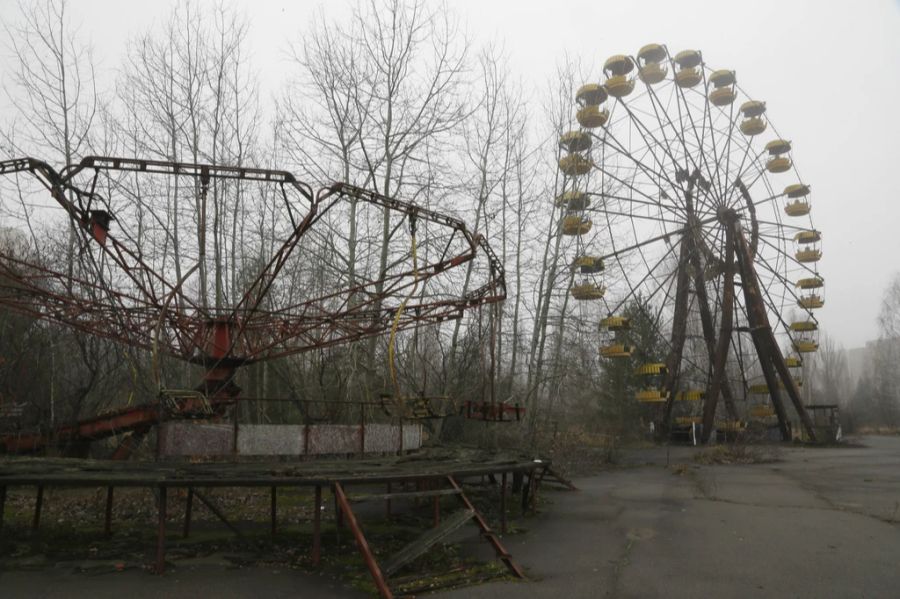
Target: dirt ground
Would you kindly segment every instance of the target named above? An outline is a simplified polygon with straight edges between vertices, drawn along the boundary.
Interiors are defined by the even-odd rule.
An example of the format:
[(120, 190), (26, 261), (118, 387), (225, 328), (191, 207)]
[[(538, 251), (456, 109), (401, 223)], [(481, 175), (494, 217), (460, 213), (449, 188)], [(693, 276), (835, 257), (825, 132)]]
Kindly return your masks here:
[[(699, 450), (685, 447), (625, 451), (618, 466), (576, 481), (580, 492), (545, 491), (537, 516), (516, 520), (516, 532), (503, 538), (509, 550), (528, 573), (529, 582), (498, 581), (436, 594), (443, 597), (585, 597), (898, 597), (900, 573), (900, 437), (869, 437), (847, 447), (823, 448), (786, 447), (738, 461), (759, 463), (718, 463), (729, 459), (695, 459)], [(303, 557), (287, 560), (283, 554), (294, 550), (305, 556), (303, 530), (288, 531), (287, 538), (298, 541), (265, 549), (275, 557), (267, 562), (240, 559), (226, 542), (216, 551), (174, 553), (168, 574), (157, 577), (131, 562), (119, 572), (115, 555), (96, 556), (86, 546), (87, 560), (58, 559), (50, 546), (38, 557), (6, 552), (2, 558), (0, 593), (3, 597), (251, 597), (365, 597), (366, 593), (335, 576), (335, 567), (358, 568), (358, 564), (333, 564), (327, 575), (318, 575), (303, 567)], [(462, 558), (490, 559), (492, 553), (474, 532), (456, 537)]]

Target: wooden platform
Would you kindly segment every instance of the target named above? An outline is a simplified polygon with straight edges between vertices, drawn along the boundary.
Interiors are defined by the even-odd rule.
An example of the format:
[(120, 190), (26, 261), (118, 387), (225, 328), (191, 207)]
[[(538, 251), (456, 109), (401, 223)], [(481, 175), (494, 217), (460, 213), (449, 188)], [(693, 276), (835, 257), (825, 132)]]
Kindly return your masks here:
[[(268, 487), (271, 491), (271, 534), (276, 532), (277, 513), (276, 492), (279, 487), (314, 487), (312, 563), (318, 566), (321, 552), (321, 519), (323, 490), (329, 490), (334, 497), (336, 525), (340, 528), (346, 518), (380, 594), (387, 598), (393, 596), (387, 577), (465, 523), (473, 520), (481, 531), (481, 537), (492, 545), (497, 556), (512, 574), (520, 578), (524, 575), (457, 482), (466, 478), (490, 475), (500, 480), (501, 529), (505, 531), (507, 480), (509, 473), (529, 480), (522, 486), (524, 510), (530, 496), (532, 503), (538, 484), (551, 463), (519, 453), (458, 448), (441, 448), (376, 458), (337, 459), (297, 461), (138, 462), (89, 460), (83, 459), (10, 457), (0, 458), (0, 536), (7, 488), (17, 486), (31, 486), (37, 489), (33, 530), (39, 527), (44, 489), (51, 487), (106, 487), (105, 533), (109, 535), (115, 487), (144, 487), (155, 491), (157, 502), (157, 532), (156, 571), (161, 574), (165, 568), (167, 513), (170, 488), (188, 489), (183, 535), (189, 535), (193, 497), (197, 498), (236, 534), (240, 534), (227, 517), (200, 489), (211, 487)], [(387, 562), (384, 574), (371, 550), (351, 505), (351, 501), (383, 501), (389, 514), (391, 501), (427, 497), (434, 502), (435, 528)], [(440, 500), (452, 496), (462, 503), (463, 510), (439, 525)], [(369, 486), (363, 493), (347, 494), (344, 490), (352, 486)], [(412, 482), (418, 490), (412, 492), (400, 490)], [(381, 485), (387, 489), (384, 493), (371, 490)]]
[(304, 461), (272, 461), (187, 463), (183, 462), (124, 462), (62, 458), (40, 458), (14, 457), (0, 458), (0, 487), (30, 485), (78, 487), (105, 486), (157, 487), (290, 486), (329, 486), (336, 482), (346, 485), (393, 482), (450, 476), (458, 478), (483, 475), (533, 471), (549, 465), (547, 461), (535, 460), (523, 454), (467, 449), (428, 449), (404, 455), (359, 459), (324, 459)]

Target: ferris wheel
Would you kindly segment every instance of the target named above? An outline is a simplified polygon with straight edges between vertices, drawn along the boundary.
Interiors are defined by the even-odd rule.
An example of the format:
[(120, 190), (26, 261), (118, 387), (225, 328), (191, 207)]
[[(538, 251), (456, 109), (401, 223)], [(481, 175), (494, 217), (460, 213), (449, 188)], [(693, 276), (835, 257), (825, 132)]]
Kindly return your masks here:
[[(575, 94), (577, 127), (561, 136), (559, 167), (564, 177), (563, 191), (554, 199), (561, 213), (561, 233), (578, 238), (572, 264), (577, 273), (570, 291), (573, 300), (599, 303), (600, 357), (627, 362), (640, 382), (634, 400), (658, 406), (654, 416), (665, 430), (692, 427), (706, 442), (714, 429), (737, 434), (752, 420), (777, 427), (783, 439), (790, 439), (790, 421), (799, 422), (808, 438), (815, 439), (812, 423), (800, 398), (803, 356), (818, 349), (818, 323), (814, 311), (823, 306), (824, 280), (818, 271), (821, 234), (811, 223), (811, 189), (794, 165), (793, 146), (771, 123), (765, 102), (744, 92), (734, 71), (708, 68), (699, 50), (671, 53), (663, 44), (648, 44), (633, 55), (614, 55), (604, 62), (602, 82), (584, 84)], [(654, 330), (657, 342), (643, 348), (631, 330), (637, 318)], [(715, 418), (720, 396), (728, 418)], [(787, 413), (786, 393), (795, 414)]]

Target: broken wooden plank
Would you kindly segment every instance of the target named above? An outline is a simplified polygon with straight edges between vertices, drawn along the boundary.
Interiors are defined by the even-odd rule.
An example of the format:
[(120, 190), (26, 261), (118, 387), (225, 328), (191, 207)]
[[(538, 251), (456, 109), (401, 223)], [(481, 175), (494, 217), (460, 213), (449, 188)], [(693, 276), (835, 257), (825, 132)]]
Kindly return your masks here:
[(464, 509), (457, 512), (448, 518), (440, 525), (431, 529), (420, 537), (407, 545), (388, 559), (382, 567), (382, 571), (389, 576), (413, 560), (422, 555), (435, 544), (445, 539), (475, 516), (475, 512), (470, 509)]

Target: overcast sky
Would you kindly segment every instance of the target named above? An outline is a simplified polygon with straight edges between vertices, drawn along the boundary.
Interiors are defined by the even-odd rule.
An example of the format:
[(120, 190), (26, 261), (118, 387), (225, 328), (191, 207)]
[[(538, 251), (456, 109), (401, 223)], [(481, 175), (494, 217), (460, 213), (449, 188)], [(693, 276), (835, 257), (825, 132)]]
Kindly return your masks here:
[[(525, 89), (542, 88), (558, 62), (567, 54), (599, 67), (610, 54), (632, 53), (649, 42), (664, 43), (673, 51), (689, 48), (702, 50), (709, 67), (735, 69), (742, 87), (750, 96), (767, 101), (768, 115), (783, 136), (793, 141), (793, 159), (805, 182), (813, 187), (813, 222), (823, 233), (824, 258), (819, 267), (826, 280), (826, 307), (816, 313), (824, 329), (850, 348), (877, 337), (876, 319), (883, 290), (892, 274), (900, 268), (900, 0), (810, 1), (760, 0), (750, 3), (655, 0), (614, 2), (495, 0), (451, 0), (448, 5), (459, 14), (476, 44), (496, 39), (506, 47), (515, 76), (526, 81)], [(347, 13), (347, 2), (235, 0), (251, 22), (250, 41), (265, 97), (277, 91), (284, 68), (286, 44), (303, 36), (310, 16), (317, 9), (336, 16)], [(128, 38), (167, 16), (174, 1), (76, 0), (70, 6), (74, 21), (81, 24), (81, 33), (92, 41), (103, 80), (112, 78)], [(16, 14), (16, 0), (0, 0), (0, 21), (5, 22)], [(7, 55), (0, 62), (0, 80), (7, 81)]]

